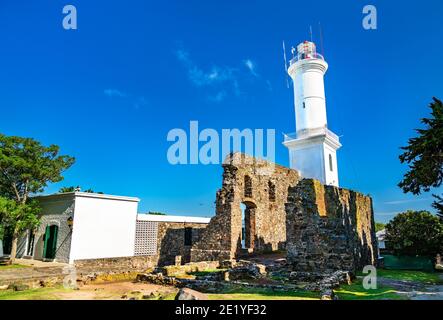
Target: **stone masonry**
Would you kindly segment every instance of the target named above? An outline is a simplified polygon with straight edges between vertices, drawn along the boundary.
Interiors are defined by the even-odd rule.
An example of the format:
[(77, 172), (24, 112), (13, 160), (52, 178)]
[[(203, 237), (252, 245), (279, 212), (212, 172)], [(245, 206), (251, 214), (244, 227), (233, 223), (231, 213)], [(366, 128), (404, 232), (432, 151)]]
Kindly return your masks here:
[(286, 206), (287, 216), (287, 261), (293, 265), (294, 270), (307, 272), (343, 270), (352, 271), (360, 270), (366, 265), (375, 265), (377, 258), (377, 247), (371, 198), (356, 192), (329, 186), (325, 186), (315, 180), (307, 179), (301, 181), (297, 186), (290, 188)]
[(201, 235), (201, 240), (194, 245), (191, 251), (191, 261), (222, 260), (236, 258), (242, 251), (242, 220), (242, 214), (241, 203), (245, 206), (244, 214), (245, 226), (245, 245), (247, 251), (255, 253), (259, 252), (274, 251), (286, 248), (286, 218), (285, 205), (287, 198), (288, 188), (296, 184), (300, 180), (298, 172), (266, 161), (257, 159), (240, 153), (235, 153), (228, 156), (223, 165), (224, 170), (222, 188), (217, 192), (216, 201), (216, 214)]
[[(260, 253), (286, 249), (288, 261), (294, 266), (294, 270), (307, 271), (354, 270), (368, 264), (375, 264), (377, 251), (371, 198), (355, 192), (330, 186), (324, 186), (316, 180), (301, 179), (297, 171), (239, 153), (235, 153), (228, 156), (223, 166), (224, 170), (222, 188), (217, 191), (216, 202), (216, 214), (205, 229), (201, 231), (200, 240), (191, 248), (191, 261), (227, 260), (237, 258), (248, 253)], [(244, 218), (244, 245), (242, 245), (242, 228)], [(245, 207), (243, 215), (241, 205)]]
[(185, 228), (192, 228), (192, 243), (196, 243), (200, 239), (201, 233), (208, 224), (196, 223), (185, 223), (163, 222), (158, 222), (157, 251), (158, 261), (158, 265), (162, 266), (175, 264), (175, 258), (180, 255), (181, 259), (181, 263), (186, 263), (190, 261), (190, 252), (192, 245), (185, 245)]

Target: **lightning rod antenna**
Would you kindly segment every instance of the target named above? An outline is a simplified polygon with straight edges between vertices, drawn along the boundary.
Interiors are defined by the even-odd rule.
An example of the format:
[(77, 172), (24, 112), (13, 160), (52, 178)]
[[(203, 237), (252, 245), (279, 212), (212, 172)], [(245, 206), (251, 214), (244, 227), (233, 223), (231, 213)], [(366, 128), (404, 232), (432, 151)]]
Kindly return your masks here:
[(323, 38), (323, 34), (321, 24), (319, 21), (319, 25), (320, 39), (320, 44), (323, 57), (324, 57), (324, 53)]
[(287, 88), (289, 89), (288, 71), (287, 61), (285, 45), (284, 39), (283, 41), (283, 53), (285, 68), (286, 80)]

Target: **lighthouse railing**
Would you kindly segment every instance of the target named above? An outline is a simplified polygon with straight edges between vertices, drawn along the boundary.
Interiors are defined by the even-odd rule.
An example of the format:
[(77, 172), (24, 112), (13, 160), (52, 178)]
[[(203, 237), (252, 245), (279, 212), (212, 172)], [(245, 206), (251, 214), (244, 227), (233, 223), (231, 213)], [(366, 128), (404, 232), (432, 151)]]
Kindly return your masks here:
[(318, 53), (310, 53), (308, 54), (300, 54), (296, 56), (292, 59), (290, 61), (290, 65), (291, 65), (301, 60), (316, 59), (325, 60), (323, 55), (322, 55)]
[(315, 136), (326, 135), (337, 141), (339, 141), (339, 136), (334, 133), (327, 128), (323, 128), (306, 129), (300, 130), (295, 133), (285, 134), (284, 135), (284, 141), (290, 141), (292, 140)]

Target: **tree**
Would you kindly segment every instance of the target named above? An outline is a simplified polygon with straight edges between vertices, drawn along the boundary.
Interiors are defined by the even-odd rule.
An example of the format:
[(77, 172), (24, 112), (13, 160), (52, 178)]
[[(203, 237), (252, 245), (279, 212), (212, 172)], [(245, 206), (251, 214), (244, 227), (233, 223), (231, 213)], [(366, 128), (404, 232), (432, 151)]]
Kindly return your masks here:
[(386, 224), (379, 222), (375, 222), (375, 231), (377, 232), (381, 231), (385, 229)]
[[(69, 187), (63, 187), (59, 189), (59, 193), (67, 193), (72, 192), (79, 191), (81, 190), (80, 186), (74, 187), (75, 186), (71, 186)], [(103, 192), (96, 192), (92, 189), (90, 188), (82, 192), (88, 193), (92, 193), (103, 194)]]
[(18, 239), (23, 231), (23, 227), (38, 217), (35, 210), (36, 204), (29, 200), (30, 194), (42, 192), (48, 183), (58, 182), (63, 179), (62, 172), (67, 169), (74, 163), (75, 159), (72, 157), (64, 155), (59, 155), (59, 147), (55, 145), (44, 146), (39, 142), (31, 138), (25, 138), (0, 134), (0, 196), (10, 200), (14, 200), (16, 204), (15, 207), (10, 204), (6, 205), (7, 210), (13, 210), (6, 215), (7, 219), (9, 225), (13, 226), (13, 232), (11, 258), (12, 262), (15, 260)]
[(419, 255), (426, 256), (435, 256), (442, 249), (443, 239), (443, 223), (434, 215), (427, 211), (410, 211), (398, 214), (386, 226), (386, 241), (389, 245), (389, 248), (393, 250), (394, 254), (399, 255), (404, 255), (415, 256)]
[[(1, 220), (0, 234), (2, 237), (6, 227), (12, 230), (13, 239), (18, 239), (23, 232), (28, 229), (35, 229), (39, 224), (39, 218), (40, 208), (38, 202), (34, 200), (29, 200), (26, 204), (18, 203), (14, 200), (8, 199), (0, 196), (0, 222)], [(14, 262), (17, 249), (17, 241), (13, 241), (11, 252), (11, 261)]]
[[(409, 164), (409, 171), (404, 175), (404, 179), (399, 183), (399, 187), (406, 193), (410, 192), (417, 195), (424, 191), (429, 192), (431, 188), (437, 188), (441, 186), (443, 181), (443, 102), (433, 97), (433, 101), (430, 105), (432, 118), (425, 118), (420, 121), (427, 127), (424, 129), (416, 129), (419, 136), (415, 138), (410, 138), (408, 146), (401, 148), (405, 152), (399, 157), (401, 162)], [(443, 219), (443, 202), (441, 197), (434, 195), (436, 201), (432, 207), (436, 208), (441, 219)]]
[(71, 187), (64, 187), (60, 188), (58, 192), (61, 193), (66, 193), (73, 192), (78, 188), (80, 187), (69, 186)]
[(165, 213), (157, 212), (151, 212), (151, 211), (147, 213), (150, 215), (167, 215)]
[(440, 218), (442, 221), (443, 223), (443, 197), (437, 195), (433, 195), (436, 200), (433, 204), (432, 207), (436, 209)]

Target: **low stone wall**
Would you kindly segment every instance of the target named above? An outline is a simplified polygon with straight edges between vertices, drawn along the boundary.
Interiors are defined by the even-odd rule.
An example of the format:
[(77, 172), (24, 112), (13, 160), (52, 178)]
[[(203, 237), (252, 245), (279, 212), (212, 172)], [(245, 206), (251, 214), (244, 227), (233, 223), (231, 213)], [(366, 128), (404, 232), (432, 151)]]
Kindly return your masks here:
[(287, 261), (293, 265), (294, 270), (312, 272), (342, 270), (353, 272), (367, 265), (377, 265), (377, 246), (371, 198), (356, 192), (331, 186), (325, 186), (313, 179), (305, 179), (289, 190), (288, 201), (286, 205), (287, 221)]
[(221, 264), (217, 261), (203, 261), (199, 262), (193, 263), (188, 263), (184, 265), (177, 266), (173, 265), (169, 266), (166, 266), (162, 268), (163, 272), (166, 276), (173, 276), (184, 275), (193, 272), (203, 271), (217, 269), (220, 265)]
[(95, 259), (75, 260), (74, 263), (75, 267), (80, 270), (110, 270), (117, 271), (115, 270), (128, 271), (135, 271), (142, 272), (157, 266), (158, 258), (157, 254), (152, 256), (143, 256), (125, 257), (111, 258)]
[(230, 260), (231, 258), (231, 251), (229, 250), (212, 250), (196, 249), (192, 248), (191, 253), (192, 261), (202, 261), (206, 260), (213, 261), (219, 261)]

